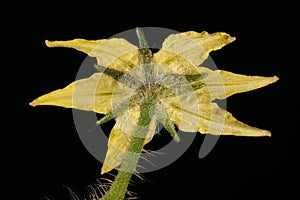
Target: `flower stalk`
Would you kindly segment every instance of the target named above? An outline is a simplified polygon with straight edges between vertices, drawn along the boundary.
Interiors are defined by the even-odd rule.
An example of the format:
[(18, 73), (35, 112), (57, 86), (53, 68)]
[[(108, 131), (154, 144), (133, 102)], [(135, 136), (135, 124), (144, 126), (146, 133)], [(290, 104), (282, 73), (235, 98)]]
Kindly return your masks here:
[(145, 138), (148, 131), (148, 127), (151, 121), (150, 113), (152, 105), (152, 102), (146, 102), (141, 105), (141, 112), (137, 128), (128, 150), (123, 163), (119, 170), (118, 174), (113, 183), (109, 191), (101, 198), (98, 200), (124, 200), (129, 182), (133, 173), (134, 173), (141, 153), (143, 149), (144, 143)]

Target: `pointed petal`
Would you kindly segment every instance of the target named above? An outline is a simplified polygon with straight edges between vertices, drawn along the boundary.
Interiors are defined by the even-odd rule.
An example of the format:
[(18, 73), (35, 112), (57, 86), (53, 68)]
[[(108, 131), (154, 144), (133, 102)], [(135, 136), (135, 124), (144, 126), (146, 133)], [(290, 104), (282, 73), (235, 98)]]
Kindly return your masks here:
[(126, 134), (116, 125), (115, 125), (112, 130), (109, 136), (108, 146), (108, 150), (101, 170), (101, 174), (107, 173), (108, 172), (122, 164), (131, 140), (131, 136), (127, 134)]
[(155, 53), (153, 57), (153, 62), (170, 68), (175, 72), (184, 75), (199, 74), (197, 67), (206, 60), (208, 56), (211, 51), (220, 49), (227, 44), (235, 40), (235, 38), (226, 33), (220, 32), (210, 34), (206, 32), (196, 33), (198, 32), (189, 31), (191, 32), (186, 32), (177, 34), (173, 34), (168, 37), (163, 43), (163, 45), (159, 52)]
[(204, 103), (205, 100), (199, 100), (195, 102), (194, 98), (189, 97), (181, 98), (181, 105), (174, 102), (169, 102), (169, 104), (165, 106), (169, 114), (171, 119), (179, 128), (181, 130), (189, 132), (194, 132), (198, 131), (203, 134), (207, 133), (215, 135), (225, 135), (248, 136), (269, 136), (271, 135), (269, 131), (256, 128), (245, 124), (239, 121), (233, 117), (230, 113), (225, 110), (221, 109), (216, 103)]
[(49, 47), (64, 47), (73, 48), (77, 50), (81, 51), (87, 54), (91, 57), (96, 57), (99, 65), (112, 68), (120, 71), (125, 72), (135, 67), (140, 65), (138, 48), (134, 45), (128, 42), (127, 40), (119, 38), (114, 38), (110, 39), (96, 40), (91, 40), (77, 39), (66, 41), (46, 41), (46, 45)]
[(201, 117), (198, 116), (204, 116), (205, 114), (205, 110), (200, 108), (202, 108), (206, 105), (210, 105), (210, 99), (206, 97), (208, 96), (202, 95), (201, 99), (199, 94), (199, 96), (197, 96), (192, 94), (194, 93), (189, 93), (191, 94), (187, 94), (170, 98), (162, 100), (162, 105), (166, 110), (171, 120), (180, 130), (188, 132), (196, 132), (198, 131), (198, 127), (201, 122)]
[[(109, 137), (108, 146), (108, 150), (101, 170), (101, 174), (106, 173), (119, 166), (123, 163), (124, 157), (127, 155), (128, 151), (127, 151), (130, 145), (130, 141), (132, 140), (133, 134), (137, 131), (139, 127), (137, 126), (140, 115), (140, 107), (136, 106), (131, 108), (122, 114), (116, 119), (116, 123), (111, 132)], [(148, 129), (147, 137), (145, 139), (144, 145), (150, 142), (155, 132), (156, 126), (156, 120), (152, 119)]]
[(94, 73), (91, 77), (84, 79), (79, 80), (72, 83), (66, 87), (62, 89), (56, 90), (50, 93), (44, 95), (34, 100), (34, 101), (29, 104), (33, 106), (44, 105), (51, 105), (64, 107), (69, 108), (74, 108), (83, 110), (92, 111), (99, 113), (108, 114), (111, 110), (111, 104), (112, 94), (114, 98), (122, 97), (128, 90), (124, 87), (124, 91), (116, 91), (114, 88), (116, 84), (116, 81), (110, 77), (101, 73)]
[(212, 100), (217, 99), (224, 99), (234, 94), (254, 90), (265, 86), (275, 82), (279, 79), (275, 76), (271, 77), (255, 76), (249, 76), (237, 74), (221, 70), (217, 70), (213, 71), (204, 67), (200, 67), (201, 73), (206, 73), (209, 75), (201, 81), (205, 83), (205, 89), (198, 91), (201, 93), (208, 93)]

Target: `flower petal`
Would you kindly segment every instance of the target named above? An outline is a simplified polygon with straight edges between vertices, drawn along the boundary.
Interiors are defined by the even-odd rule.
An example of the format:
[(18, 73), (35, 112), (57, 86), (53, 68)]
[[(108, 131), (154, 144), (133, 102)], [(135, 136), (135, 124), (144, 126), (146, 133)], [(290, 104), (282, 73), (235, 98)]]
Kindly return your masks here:
[(213, 71), (204, 67), (200, 67), (199, 69), (201, 73), (205, 73), (209, 75), (201, 81), (206, 85), (203, 90), (197, 91), (200, 93), (208, 93), (212, 100), (217, 99), (224, 99), (234, 94), (254, 90), (265, 86), (275, 82), (279, 79), (277, 76), (270, 77), (256, 76), (249, 76), (237, 74), (221, 70), (217, 70)]
[(197, 67), (206, 60), (208, 56), (211, 51), (220, 49), (227, 44), (235, 40), (235, 38), (230, 36), (231, 35), (221, 32), (211, 34), (204, 32), (199, 33), (192, 31), (176, 34), (170, 35), (163, 43), (162, 47), (159, 52), (155, 53), (153, 57), (153, 62), (157, 64), (163, 65), (170, 68), (175, 72), (182, 75), (190, 75), (199, 73)]
[(202, 108), (206, 106), (210, 106), (211, 103), (209, 98), (205, 95), (200, 96), (192, 95), (195, 93), (189, 93), (191, 94), (187, 94), (166, 99), (161, 100), (162, 104), (162, 105), (167, 111), (171, 120), (180, 130), (188, 132), (197, 132), (198, 130), (199, 125), (201, 122), (201, 116), (205, 116), (206, 114), (206, 110)]
[[(169, 114), (171, 119), (178, 127), (181, 130), (189, 132), (194, 132), (198, 131), (203, 134), (207, 133), (215, 135), (225, 135), (248, 136), (271, 136), (270, 132), (266, 130), (262, 130), (245, 124), (239, 121), (233, 117), (230, 113), (225, 110), (221, 109), (216, 103), (203, 103), (207, 100), (200, 100), (195, 102), (194, 99), (188, 96), (181, 99), (181, 105), (174, 102), (169, 102), (169, 104), (164, 104)], [(205, 96), (202, 97), (205, 99)]]
[[(101, 174), (106, 173), (119, 166), (122, 164), (124, 159), (127, 154), (133, 152), (127, 152), (130, 145), (130, 141), (132, 140), (134, 134), (135, 134), (139, 127), (137, 126), (140, 115), (140, 107), (136, 106), (131, 108), (117, 117), (116, 119), (116, 123), (111, 132), (109, 137), (107, 154), (105, 159), (101, 170)], [(148, 128), (147, 138), (145, 138), (144, 145), (150, 142), (155, 133), (156, 125), (156, 120), (153, 118)]]
[(50, 93), (44, 95), (34, 100), (34, 101), (29, 104), (33, 106), (44, 105), (51, 105), (64, 107), (69, 108), (73, 108), (101, 113), (106, 114), (110, 112), (112, 106), (111, 99), (113, 94), (113, 98), (120, 98), (126, 94), (127, 88), (124, 88), (124, 91), (116, 91), (114, 88), (117, 82), (112, 78), (104, 74), (100, 73), (94, 73), (91, 77), (84, 79), (79, 80), (72, 83), (65, 88), (56, 90)]
[(112, 68), (120, 71), (125, 72), (135, 67), (140, 65), (139, 54), (138, 48), (134, 45), (128, 42), (127, 40), (119, 38), (113, 38), (111, 39), (95, 40), (91, 40), (77, 39), (66, 41), (46, 41), (46, 45), (49, 47), (67, 47), (76, 49), (85, 53), (92, 57), (96, 57), (99, 65)]
[(108, 148), (104, 162), (101, 170), (101, 174), (107, 173), (108, 172), (122, 164), (131, 140), (131, 136), (127, 134), (126, 134), (116, 125), (115, 125), (112, 130), (109, 136), (108, 147)]

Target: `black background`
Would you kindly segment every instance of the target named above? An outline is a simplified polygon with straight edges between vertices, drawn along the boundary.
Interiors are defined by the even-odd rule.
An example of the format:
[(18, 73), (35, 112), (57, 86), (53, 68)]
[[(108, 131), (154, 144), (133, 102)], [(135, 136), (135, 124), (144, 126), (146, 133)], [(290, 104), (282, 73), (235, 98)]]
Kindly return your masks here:
[[(181, 2), (166, 6), (153, 2), (149, 2), (131, 5), (114, 2), (99, 4), (85, 3), (64, 5), (55, 3), (17, 5), (21, 12), (11, 8), (10, 16), (4, 16), (3, 43), (8, 45), (4, 59), (8, 64), (5, 68), (8, 72), (3, 79), (3, 93), (11, 98), (4, 98), (3, 108), (9, 110), (4, 125), (9, 127), (3, 134), (9, 138), (3, 140), (4, 175), (8, 179), (3, 179), (5, 187), (3, 196), (8, 195), (9, 199), (42, 199), (46, 197), (50, 199), (71, 199), (67, 186), (80, 195), (87, 194), (87, 185), (93, 184), (100, 175), (101, 164), (89, 154), (79, 139), (73, 121), (71, 109), (56, 107), (31, 107), (27, 104), (41, 95), (65, 86), (74, 80), (78, 69), (86, 55), (73, 49), (47, 48), (43, 40), (66, 40), (75, 38), (94, 39), (102, 39), (132, 28), (149, 26), (169, 28), (180, 32), (191, 31), (226, 32), (237, 38), (235, 42), (218, 51), (211, 53), (212, 58), (220, 69), (250, 75), (277, 76), (281, 79), (276, 83), (258, 90), (233, 96), (228, 99), (227, 108), (236, 118), (248, 124), (272, 131), (272, 137), (254, 138), (227, 136), (221, 137), (212, 152), (205, 158), (199, 160), (198, 155), (204, 136), (199, 134), (187, 152), (179, 159), (169, 166), (158, 171), (144, 174), (146, 182), (135, 178), (131, 189), (142, 199), (271, 199), (277, 197), (288, 199), (297, 196), (296, 186), (298, 173), (295, 164), (297, 159), (295, 134), (299, 133), (296, 127), (297, 98), (292, 98), (299, 90), (297, 86), (297, 47), (299, 43), (296, 16), (293, 4), (274, 4), (265, 6), (253, 2), (236, 4), (228, 2), (221, 4), (213, 2), (209, 5)], [(162, 136), (163, 142), (168, 141), (167, 137)]]

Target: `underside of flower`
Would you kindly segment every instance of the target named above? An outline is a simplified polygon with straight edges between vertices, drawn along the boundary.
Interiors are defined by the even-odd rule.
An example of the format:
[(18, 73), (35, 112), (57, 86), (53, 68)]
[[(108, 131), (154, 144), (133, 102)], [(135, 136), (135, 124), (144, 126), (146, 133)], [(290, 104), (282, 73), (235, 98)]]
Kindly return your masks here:
[[(188, 132), (199, 132), (203, 134), (249, 136), (271, 136), (270, 132), (247, 125), (234, 118), (231, 114), (214, 103), (214, 99), (224, 99), (237, 93), (250, 91), (278, 81), (278, 77), (247, 76), (220, 70), (211, 70), (201, 65), (207, 58), (210, 52), (219, 49), (236, 39), (228, 34), (220, 32), (211, 34), (204, 32), (198, 33), (193, 31), (170, 35), (164, 42), (161, 49), (153, 55), (140, 28), (136, 28), (140, 43), (138, 47), (121, 38), (104, 39), (91, 41), (80, 39), (65, 41), (46, 41), (47, 47), (67, 47), (79, 50), (98, 60), (95, 68), (99, 71), (88, 78), (75, 81), (66, 87), (41, 96), (29, 104), (33, 106), (42, 105), (53, 105), (90, 111), (106, 115), (96, 123), (100, 125), (114, 118), (116, 123), (111, 132), (109, 138), (108, 149), (101, 173), (105, 173), (121, 165), (121, 170), (126, 172), (120, 174), (121, 180), (130, 178), (133, 168), (144, 145), (151, 141), (156, 129), (157, 123), (161, 123), (175, 140), (179, 141), (175, 128)], [(116, 198), (111, 192), (104, 199)], [(118, 184), (111, 188), (119, 188)], [(119, 198), (123, 198), (123, 191)]]

